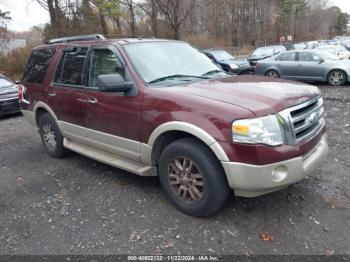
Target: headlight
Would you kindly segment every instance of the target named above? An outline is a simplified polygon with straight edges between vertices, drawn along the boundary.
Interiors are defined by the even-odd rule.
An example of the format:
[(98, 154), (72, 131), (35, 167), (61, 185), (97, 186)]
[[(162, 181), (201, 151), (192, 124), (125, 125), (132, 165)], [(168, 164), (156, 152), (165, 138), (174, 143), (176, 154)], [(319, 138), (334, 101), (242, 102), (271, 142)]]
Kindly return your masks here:
[(229, 65), (232, 70), (235, 70), (239, 68), (236, 64), (231, 64)]
[(244, 143), (251, 144), (264, 144), (272, 146), (277, 146), (283, 144), (283, 136), (280, 125), (276, 116), (271, 114), (270, 116), (252, 119), (237, 120), (232, 123), (232, 137), (234, 142)]

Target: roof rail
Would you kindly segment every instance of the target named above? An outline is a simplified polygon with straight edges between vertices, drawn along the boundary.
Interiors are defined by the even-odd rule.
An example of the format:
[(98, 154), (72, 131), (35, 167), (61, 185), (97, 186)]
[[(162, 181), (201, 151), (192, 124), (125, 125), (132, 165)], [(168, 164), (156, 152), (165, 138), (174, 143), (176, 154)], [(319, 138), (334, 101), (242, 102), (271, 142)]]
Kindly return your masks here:
[(149, 39), (147, 38), (153, 39), (156, 37), (152, 36), (143, 36), (127, 35), (106, 35), (106, 38), (109, 39), (127, 38), (145, 39)]
[(80, 41), (98, 40), (102, 40), (106, 39), (103, 35), (99, 34), (93, 34), (89, 35), (84, 35), (76, 36), (64, 37), (60, 38), (52, 39), (46, 42), (48, 44), (53, 44), (64, 43)]

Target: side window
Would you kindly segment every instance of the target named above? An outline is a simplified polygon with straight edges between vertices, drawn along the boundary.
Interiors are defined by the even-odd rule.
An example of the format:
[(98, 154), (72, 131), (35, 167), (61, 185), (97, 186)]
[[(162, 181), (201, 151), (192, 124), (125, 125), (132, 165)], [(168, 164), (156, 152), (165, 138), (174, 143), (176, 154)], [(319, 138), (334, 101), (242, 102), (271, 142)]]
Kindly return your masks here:
[(33, 51), (30, 57), (25, 70), (23, 77), (23, 82), (25, 83), (29, 82), (30, 83), (34, 83), (39, 84), (43, 83), (48, 68), (51, 62), (55, 52), (55, 48), (47, 48), (45, 49), (37, 49)]
[(296, 53), (294, 52), (290, 52), (288, 53), (284, 53), (280, 55), (275, 59), (278, 61), (295, 61), (296, 55)]
[(74, 51), (70, 52), (65, 52), (62, 56), (56, 72), (55, 79), (55, 83), (67, 85), (75, 85), (80, 86), (84, 84), (83, 81), (84, 70), (85, 62), (87, 57), (88, 47), (77, 47)]
[(116, 54), (111, 51), (112, 50), (106, 49), (97, 49), (93, 51), (91, 61), (90, 68), (89, 87), (93, 87), (93, 88), (97, 89), (97, 80), (99, 75), (105, 75), (114, 74), (118, 73), (124, 77), (124, 70), (121, 69), (122, 65)]
[(299, 61), (310, 62), (317, 62), (319, 61), (320, 57), (310, 52), (300, 52), (299, 55)]

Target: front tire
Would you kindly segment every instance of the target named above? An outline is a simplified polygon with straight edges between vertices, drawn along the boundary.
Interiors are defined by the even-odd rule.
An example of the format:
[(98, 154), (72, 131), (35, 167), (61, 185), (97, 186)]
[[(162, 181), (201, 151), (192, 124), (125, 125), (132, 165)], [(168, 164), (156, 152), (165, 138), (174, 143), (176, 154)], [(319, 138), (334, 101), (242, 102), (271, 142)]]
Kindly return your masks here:
[(43, 113), (39, 118), (39, 131), (41, 138), (42, 142), (47, 153), (51, 156), (55, 158), (60, 158), (66, 155), (68, 151), (64, 148), (63, 143), (63, 137), (55, 121), (48, 113)]
[(194, 139), (188, 138), (174, 141), (164, 149), (159, 160), (159, 176), (161, 185), (168, 199), (181, 211), (192, 216), (203, 217), (211, 215), (223, 206), (230, 194), (230, 190), (222, 166), (207, 146)]
[(280, 77), (279, 73), (275, 70), (270, 70), (264, 75), (266, 76), (273, 79), (279, 79)]
[(346, 81), (347, 81), (347, 77), (345, 73), (343, 71), (339, 70), (334, 70), (330, 72), (327, 77), (327, 81), (330, 86), (341, 86), (345, 85)]

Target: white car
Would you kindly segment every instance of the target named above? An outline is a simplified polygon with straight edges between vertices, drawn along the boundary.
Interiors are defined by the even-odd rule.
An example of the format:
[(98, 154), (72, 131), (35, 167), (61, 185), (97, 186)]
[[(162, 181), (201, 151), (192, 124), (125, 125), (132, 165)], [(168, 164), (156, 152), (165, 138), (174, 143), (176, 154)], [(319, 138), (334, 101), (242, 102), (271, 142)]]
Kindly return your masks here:
[(350, 53), (344, 46), (340, 45), (327, 45), (325, 46), (320, 46), (316, 48), (319, 52), (320, 51), (324, 52), (323, 51), (332, 53), (343, 59), (350, 59)]

